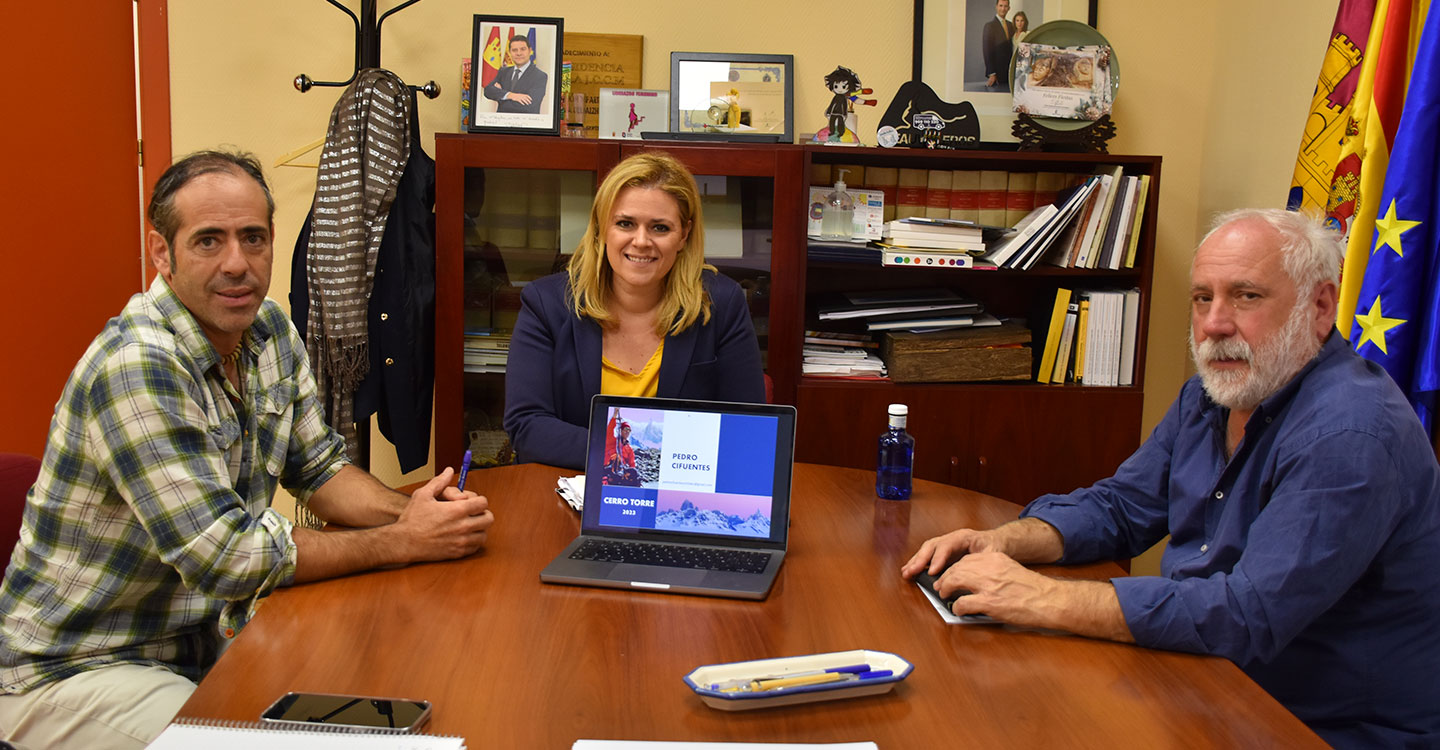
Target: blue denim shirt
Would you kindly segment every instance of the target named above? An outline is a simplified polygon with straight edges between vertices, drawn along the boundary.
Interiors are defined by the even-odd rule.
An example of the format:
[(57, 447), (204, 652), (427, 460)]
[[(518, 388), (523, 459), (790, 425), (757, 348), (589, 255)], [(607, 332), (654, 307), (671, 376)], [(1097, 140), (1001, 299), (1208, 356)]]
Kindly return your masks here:
[(1022, 513), (1053, 524), (1065, 539), (1064, 563), (1131, 557), (1171, 534), (1158, 577), (1117, 578), (1112, 581), (1129, 628), (1139, 645), (1228, 657), (1330, 743), (1340, 746), (1440, 745), (1440, 470), (1428, 439), (1405, 398), (1381, 368), (1357, 356), (1339, 336), (1332, 336), (1317, 357), (1283, 388), (1255, 409), (1233, 458), (1225, 457), (1227, 410), (1208, 399), (1197, 377), (1190, 380), (1148, 440), (1108, 479), (1069, 494), (1040, 496)]

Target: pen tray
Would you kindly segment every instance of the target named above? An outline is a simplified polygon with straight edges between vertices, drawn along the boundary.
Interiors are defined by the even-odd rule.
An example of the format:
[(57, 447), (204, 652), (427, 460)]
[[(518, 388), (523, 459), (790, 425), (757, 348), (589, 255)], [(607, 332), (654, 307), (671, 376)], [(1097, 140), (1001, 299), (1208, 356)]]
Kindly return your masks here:
[[(892, 653), (867, 650), (847, 651), (701, 666), (686, 675), (683, 680), (709, 706), (720, 710), (733, 711), (808, 703), (879, 694), (891, 691), (897, 682), (906, 678), (914, 668), (908, 661)], [(795, 674), (842, 667), (856, 664), (868, 664), (871, 670), (890, 670), (892, 675), (855, 682), (840, 682), (793, 686), (760, 692), (724, 692), (711, 686), (725, 681)]]

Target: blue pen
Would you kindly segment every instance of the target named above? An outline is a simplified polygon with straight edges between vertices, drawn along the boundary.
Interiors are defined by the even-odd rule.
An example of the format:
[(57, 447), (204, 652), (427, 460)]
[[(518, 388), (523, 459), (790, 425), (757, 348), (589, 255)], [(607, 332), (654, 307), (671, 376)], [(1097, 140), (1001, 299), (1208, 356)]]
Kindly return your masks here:
[(871, 672), (869, 664), (858, 664), (833, 668), (795, 672), (728, 680), (710, 684), (710, 689), (727, 691), (749, 685), (755, 682), (785, 678), (808, 677), (830, 674), (862, 674)]
[(457, 489), (463, 492), (468, 473), (471, 463), (472, 455), (472, 451), (467, 449), (462, 459), (458, 480)]

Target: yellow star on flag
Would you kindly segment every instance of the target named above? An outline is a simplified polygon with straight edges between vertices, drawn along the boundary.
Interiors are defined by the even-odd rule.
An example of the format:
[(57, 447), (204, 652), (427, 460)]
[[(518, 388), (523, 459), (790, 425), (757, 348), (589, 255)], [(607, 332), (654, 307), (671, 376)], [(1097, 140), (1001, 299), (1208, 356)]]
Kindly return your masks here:
[(1364, 315), (1356, 315), (1354, 319), (1362, 330), (1362, 335), (1355, 345), (1356, 351), (1368, 341), (1372, 343), (1384, 353), (1388, 355), (1385, 336), (1387, 331), (1408, 321), (1401, 319), (1396, 319), (1383, 317), (1380, 299), (1378, 294), (1369, 312)]
[(1383, 247), (1389, 246), (1403, 259), (1403, 252), (1401, 242), (1401, 234), (1418, 225), (1422, 222), (1401, 220), (1396, 215), (1396, 202), (1392, 198), (1385, 217), (1376, 220), (1375, 225), (1378, 235), (1372, 253)]

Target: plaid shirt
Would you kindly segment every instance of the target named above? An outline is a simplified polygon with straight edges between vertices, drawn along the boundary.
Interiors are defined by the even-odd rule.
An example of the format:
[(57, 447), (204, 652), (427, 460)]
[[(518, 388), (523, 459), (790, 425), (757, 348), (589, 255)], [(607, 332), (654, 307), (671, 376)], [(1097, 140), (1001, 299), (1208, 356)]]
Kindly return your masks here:
[(249, 618), (258, 599), (294, 578), (296, 553), (289, 521), (269, 507), (279, 480), (303, 501), (344, 466), (343, 440), (325, 425), (301, 339), (277, 304), (267, 299), (244, 339), (240, 361), (243, 395), (224, 377), (219, 354), (165, 282), (157, 277), (147, 292), (136, 295), (91, 344), (73, 372), (57, 405), (38, 481), (28, 495), (21, 534), (0, 589), (0, 689), (15, 694), (90, 669), (116, 663), (161, 664), (197, 682), (228, 640)]

